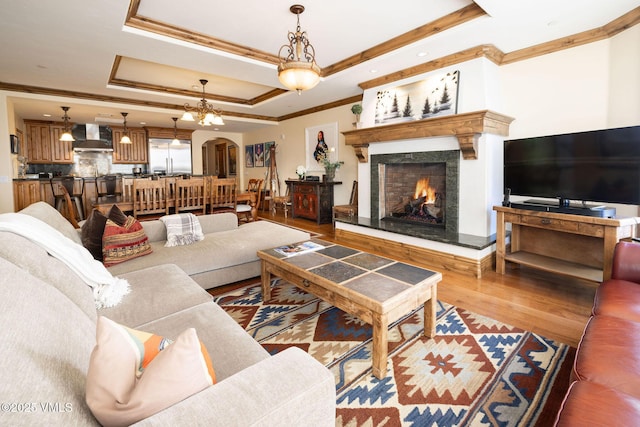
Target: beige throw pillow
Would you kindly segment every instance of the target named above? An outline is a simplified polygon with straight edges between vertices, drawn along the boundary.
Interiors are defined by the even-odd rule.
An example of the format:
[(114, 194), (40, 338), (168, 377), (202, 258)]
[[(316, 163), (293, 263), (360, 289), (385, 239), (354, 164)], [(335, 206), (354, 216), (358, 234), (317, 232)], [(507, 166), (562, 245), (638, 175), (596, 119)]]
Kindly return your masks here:
[[(198, 338), (195, 329), (190, 328), (181, 333), (174, 342), (152, 352), (150, 361), (148, 345), (144, 341), (156, 336), (131, 330), (106, 318), (102, 315), (97, 322), (97, 343), (91, 356), (86, 385), (86, 401), (96, 419), (104, 426), (124, 426), (137, 422), (177, 403), (215, 383), (215, 377), (208, 354)], [(146, 349), (147, 359), (143, 364)], [(141, 375), (140, 369), (145, 365)]]

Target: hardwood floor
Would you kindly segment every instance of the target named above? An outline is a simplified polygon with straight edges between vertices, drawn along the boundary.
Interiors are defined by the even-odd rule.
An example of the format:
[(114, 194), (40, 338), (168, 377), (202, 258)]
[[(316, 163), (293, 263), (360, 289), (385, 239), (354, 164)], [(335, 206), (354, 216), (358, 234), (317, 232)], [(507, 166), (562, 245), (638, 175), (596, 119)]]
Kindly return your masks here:
[[(506, 275), (496, 275), (495, 271), (486, 273), (482, 279), (478, 279), (453, 272), (443, 271), (443, 279), (438, 288), (438, 296), (440, 300), (474, 312), (576, 347), (591, 311), (595, 291), (597, 287), (596, 283), (565, 277), (507, 263)], [(286, 218), (280, 211), (273, 217), (271, 213), (260, 211), (259, 217), (324, 235), (322, 239), (343, 244), (335, 240), (333, 228), (331, 224), (317, 226), (312, 220)], [(229, 288), (215, 290), (214, 293), (220, 293)]]

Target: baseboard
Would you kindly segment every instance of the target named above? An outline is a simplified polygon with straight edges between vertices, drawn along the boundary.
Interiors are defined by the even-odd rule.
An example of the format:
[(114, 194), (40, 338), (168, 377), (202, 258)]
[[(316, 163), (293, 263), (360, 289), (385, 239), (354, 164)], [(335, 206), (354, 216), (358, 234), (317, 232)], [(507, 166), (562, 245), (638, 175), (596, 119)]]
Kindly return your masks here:
[(473, 259), (447, 253), (419, 247), (377, 237), (370, 236), (341, 229), (335, 229), (335, 240), (339, 243), (358, 248), (367, 251), (372, 251), (391, 258), (406, 260), (411, 264), (441, 272), (450, 271), (482, 279), (483, 272), (492, 271), (495, 265), (495, 252), (479, 259)]

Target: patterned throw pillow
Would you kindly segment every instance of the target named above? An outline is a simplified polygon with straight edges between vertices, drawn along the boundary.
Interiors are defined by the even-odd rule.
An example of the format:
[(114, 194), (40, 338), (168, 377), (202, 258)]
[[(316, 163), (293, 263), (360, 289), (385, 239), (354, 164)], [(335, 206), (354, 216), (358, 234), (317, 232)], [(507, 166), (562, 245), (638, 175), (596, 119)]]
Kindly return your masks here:
[(120, 226), (108, 218), (105, 227), (102, 242), (103, 262), (106, 267), (111, 266), (131, 259), (150, 254), (152, 250), (145, 232), (140, 222), (130, 215), (124, 224)]
[(93, 414), (102, 425), (129, 425), (159, 412), (216, 383), (215, 374), (207, 350), (198, 339), (195, 329), (190, 328), (181, 333), (173, 343), (160, 336), (130, 329), (101, 316), (97, 324), (96, 345), (91, 355), (86, 384), (86, 401)]
[(114, 204), (109, 211), (107, 216), (103, 215), (99, 210), (94, 209), (82, 226), (81, 231), (81, 238), (83, 246), (91, 253), (96, 260), (103, 261), (103, 244), (102, 240), (107, 219), (110, 219), (120, 226), (124, 225), (128, 217), (120, 210), (118, 206)]

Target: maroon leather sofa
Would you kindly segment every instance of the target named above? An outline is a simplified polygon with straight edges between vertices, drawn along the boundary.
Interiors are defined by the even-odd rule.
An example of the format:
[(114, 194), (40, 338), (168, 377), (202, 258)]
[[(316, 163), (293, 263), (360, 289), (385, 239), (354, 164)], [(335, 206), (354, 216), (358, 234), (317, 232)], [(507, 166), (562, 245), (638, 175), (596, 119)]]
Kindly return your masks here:
[(614, 252), (612, 278), (601, 283), (596, 292), (592, 314), (586, 326), (578, 346), (571, 377), (572, 382), (556, 419), (556, 426), (640, 426), (640, 244), (629, 242), (618, 242)]

